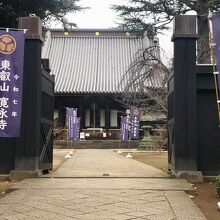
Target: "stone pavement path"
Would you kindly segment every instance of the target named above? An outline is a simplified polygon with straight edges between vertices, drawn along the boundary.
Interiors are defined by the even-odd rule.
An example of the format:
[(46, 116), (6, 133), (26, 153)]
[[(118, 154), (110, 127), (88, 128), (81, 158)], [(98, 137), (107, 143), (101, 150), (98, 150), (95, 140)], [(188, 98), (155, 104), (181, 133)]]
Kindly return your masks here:
[(55, 219), (61, 219), (108, 220), (127, 220), (131, 219), (162, 220), (204, 220), (206, 219), (201, 212), (184, 191), (193, 189), (185, 180), (173, 180), (168, 178), (166, 174), (156, 169), (137, 162), (117, 154), (109, 150), (77, 150), (72, 158), (65, 162), (58, 171), (43, 178), (25, 180), (13, 186), (11, 193), (0, 200), (0, 219), (17, 219), (15, 220), (24, 219), (41, 219), (46, 220)]
[(64, 166), (60, 167), (61, 168), (50, 176), (57, 177), (101, 177), (105, 176), (116, 177), (167, 177), (169, 176), (162, 171), (134, 160), (127, 159), (122, 155), (120, 155), (110, 150), (87, 149), (83, 150), (76, 150), (74, 154), (71, 159), (66, 162)]

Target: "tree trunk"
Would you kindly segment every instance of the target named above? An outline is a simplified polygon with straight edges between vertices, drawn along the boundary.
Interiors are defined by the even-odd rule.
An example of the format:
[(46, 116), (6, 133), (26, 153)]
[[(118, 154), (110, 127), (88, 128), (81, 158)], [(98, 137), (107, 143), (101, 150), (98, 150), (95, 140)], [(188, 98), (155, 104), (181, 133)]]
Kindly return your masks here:
[(198, 31), (199, 37), (197, 45), (197, 59), (198, 63), (210, 63), (211, 61), (211, 54), (209, 40), (209, 24), (208, 15), (209, 11), (208, 6), (208, 0), (199, 0), (199, 7), (197, 12), (198, 14)]

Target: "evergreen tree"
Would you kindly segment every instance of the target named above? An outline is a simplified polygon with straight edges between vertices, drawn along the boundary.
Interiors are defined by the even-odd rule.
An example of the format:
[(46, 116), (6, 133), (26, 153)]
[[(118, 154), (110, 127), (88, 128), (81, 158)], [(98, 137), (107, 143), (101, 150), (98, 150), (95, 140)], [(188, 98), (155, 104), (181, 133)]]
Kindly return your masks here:
[(84, 9), (77, 4), (79, 0), (0, 0), (0, 26), (3, 27), (17, 27), (17, 25), (18, 17), (22, 17), (35, 15), (40, 17), (45, 25), (47, 26), (53, 21), (61, 21), (64, 27), (75, 26), (75, 24), (67, 21), (66, 17), (65, 17), (69, 12), (73, 12), (78, 11)]
[(112, 7), (119, 15), (123, 21), (122, 26), (131, 30), (143, 32), (149, 30), (151, 34), (160, 30), (167, 29), (167, 25), (173, 20), (174, 16), (186, 14), (188, 12), (192, 11), (196, 12), (198, 20), (198, 32), (199, 36), (198, 43), (198, 63), (209, 63), (210, 61), (209, 33), (209, 25), (208, 16), (210, 12), (215, 12), (220, 10), (220, 0), (127, 0), (129, 4), (125, 5), (116, 5)]

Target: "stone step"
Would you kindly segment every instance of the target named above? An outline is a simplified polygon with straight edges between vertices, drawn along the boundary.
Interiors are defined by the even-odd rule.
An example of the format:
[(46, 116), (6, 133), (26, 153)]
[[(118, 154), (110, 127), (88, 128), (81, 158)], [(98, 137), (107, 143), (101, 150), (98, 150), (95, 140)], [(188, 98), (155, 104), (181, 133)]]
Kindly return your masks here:
[(66, 189), (112, 189), (117, 190), (115, 189), (138, 190), (153, 190), (180, 191), (193, 190), (192, 186), (185, 180), (181, 179), (157, 178), (39, 178), (37, 179), (27, 179), (20, 182), (13, 186), (12, 189), (61, 189), (59, 188)]
[(139, 144), (139, 141), (132, 140), (129, 146), (129, 142), (127, 141), (121, 142), (117, 140), (83, 140), (75, 142), (71, 141), (63, 140), (55, 140), (54, 143), (54, 148), (57, 149), (109, 149), (128, 148), (137, 148)]

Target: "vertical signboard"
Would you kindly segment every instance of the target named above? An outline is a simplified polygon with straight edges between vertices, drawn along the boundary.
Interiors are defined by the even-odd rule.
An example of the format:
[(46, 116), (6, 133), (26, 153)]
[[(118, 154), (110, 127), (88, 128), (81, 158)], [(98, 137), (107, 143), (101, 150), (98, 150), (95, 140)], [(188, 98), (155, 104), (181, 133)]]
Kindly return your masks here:
[(75, 140), (78, 141), (80, 140), (80, 118), (77, 118), (76, 123), (75, 137)]
[(125, 116), (121, 116), (121, 122), (120, 137), (121, 141), (128, 141), (128, 135), (129, 131), (128, 133), (129, 123), (129, 118)]
[(77, 108), (66, 108), (66, 116), (68, 123), (67, 122), (68, 135), (68, 139), (71, 140), (75, 141), (80, 140), (80, 120), (81, 119), (77, 118)]
[(23, 78), (23, 74), (24, 52), (24, 46), (25, 40), (23, 31), (6, 31), (0, 30), (0, 137), (20, 137), (20, 128), (22, 105), (22, 100)]
[(73, 123), (72, 121), (73, 125), (72, 123), (73, 129), (73, 135), (72, 140), (76, 141), (77, 139), (77, 109), (75, 108), (72, 109)]
[(140, 109), (138, 109), (138, 108), (134, 106), (134, 107), (131, 108), (131, 139), (137, 140), (138, 138), (139, 140), (139, 135), (140, 119)]
[(69, 140), (72, 140), (73, 136), (73, 129), (74, 131), (73, 126), (73, 113), (72, 108), (66, 108), (66, 118), (67, 124), (66, 122), (67, 126), (67, 136)]

